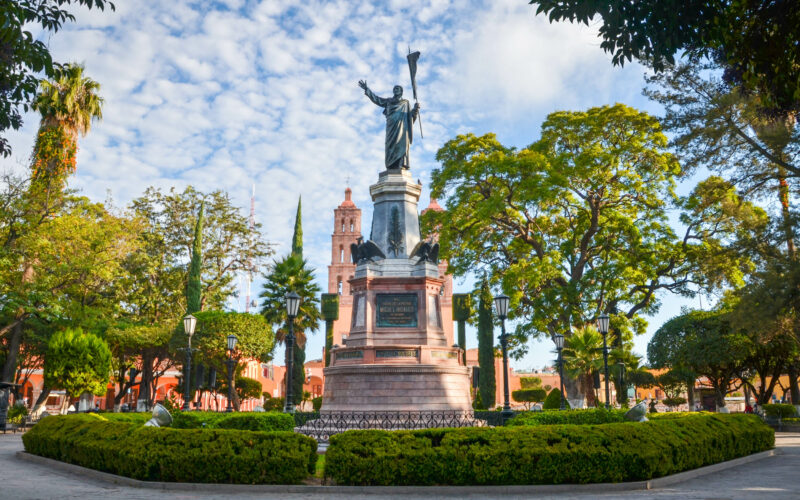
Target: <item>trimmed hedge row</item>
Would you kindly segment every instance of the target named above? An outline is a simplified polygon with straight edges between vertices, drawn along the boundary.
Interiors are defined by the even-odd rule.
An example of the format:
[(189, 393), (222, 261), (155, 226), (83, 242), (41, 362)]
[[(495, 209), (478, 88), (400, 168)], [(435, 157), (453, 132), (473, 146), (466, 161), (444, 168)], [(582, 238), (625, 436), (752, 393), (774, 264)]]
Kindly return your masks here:
[(645, 480), (711, 464), (769, 449), (774, 446), (774, 431), (753, 415), (697, 415), (691, 417), (663, 419), (642, 423), (613, 423), (595, 426), (557, 425), (527, 427), (439, 429), (394, 432), (373, 430), (349, 431), (332, 437), (326, 454), (325, 475), (341, 485), (477, 485), (591, 483)]
[(527, 412), (518, 414), (515, 418), (511, 419), (506, 425), (511, 426), (529, 426), (548, 425), (569, 424), (576, 425), (599, 424), (623, 422), (626, 410), (607, 410), (599, 409), (552, 410), (548, 410), (537, 412)]
[(171, 428), (182, 429), (213, 428), (220, 428), (259, 431), (293, 431), (295, 424), (293, 415), (277, 412), (252, 412), (236, 413), (202, 412), (191, 411), (193, 412), (174, 412)]
[(764, 413), (768, 416), (786, 418), (791, 418), (797, 416), (797, 411), (794, 405), (790, 404), (782, 403), (777, 403), (773, 404), (764, 404), (763, 407)]
[(315, 471), (317, 443), (312, 438), (291, 432), (258, 432), (216, 429), (198, 429), (190, 430), (144, 427), (134, 423), (110, 422), (99, 416), (89, 415), (52, 416), (44, 418), (22, 437), (26, 452), (98, 470), (147, 481), (259, 484), (299, 484)]

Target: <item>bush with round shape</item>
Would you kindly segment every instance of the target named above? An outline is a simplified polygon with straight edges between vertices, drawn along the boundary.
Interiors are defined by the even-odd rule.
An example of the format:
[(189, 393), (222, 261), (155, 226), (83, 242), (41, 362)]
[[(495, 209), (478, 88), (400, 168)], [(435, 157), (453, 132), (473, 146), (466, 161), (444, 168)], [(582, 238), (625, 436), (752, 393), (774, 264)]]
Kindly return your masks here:
[(784, 404), (779, 403), (775, 404), (765, 404), (762, 406), (765, 414), (768, 416), (772, 417), (789, 418), (797, 416), (796, 409), (794, 405), (790, 404)]
[[(542, 407), (543, 410), (554, 409), (560, 409), (561, 399), (561, 391), (558, 389), (553, 389), (547, 396), (544, 401)], [(569, 402), (565, 398), (565, 408), (568, 409), (570, 408)]]
[(620, 422), (624, 421), (625, 410), (585, 409), (575, 409), (573, 410), (547, 410), (539, 412), (526, 412), (518, 414), (515, 418), (511, 419), (506, 425), (513, 426), (565, 425), (593, 425)]
[(554, 425), (483, 428), (433, 429), (413, 431), (355, 430), (332, 436), (326, 455), (325, 475), (339, 485), (487, 485), (595, 483), (646, 480), (708, 465), (766, 450), (774, 447), (774, 431), (754, 415), (720, 415), (716, 414), (658, 419), (645, 423), (630, 422), (595, 425)]
[(107, 421), (99, 415), (80, 414), (74, 415), (46, 417), (23, 436), (24, 449), (29, 453), (102, 471), (146, 481), (251, 484), (299, 484), (314, 472), (317, 458), (316, 443), (312, 438), (291, 432), (258, 432), (222, 429), (196, 429), (192, 430), (146, 427), (131, 423)]

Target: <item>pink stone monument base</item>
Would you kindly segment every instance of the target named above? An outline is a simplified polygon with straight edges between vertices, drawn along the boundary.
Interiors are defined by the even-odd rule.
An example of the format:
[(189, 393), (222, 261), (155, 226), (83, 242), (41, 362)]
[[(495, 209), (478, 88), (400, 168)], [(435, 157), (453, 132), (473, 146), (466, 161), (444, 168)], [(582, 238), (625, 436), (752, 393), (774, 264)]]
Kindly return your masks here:
[(393, 364), (389, 365), (375, 364), (353, 365), (333, 366), (324, 369), (324, 389), (322, 411), (344, 411), (348, 412), (367, 411), (443, 411), (450, 410), (471, 411), (469, 370), (466, 366), (453, 365)]

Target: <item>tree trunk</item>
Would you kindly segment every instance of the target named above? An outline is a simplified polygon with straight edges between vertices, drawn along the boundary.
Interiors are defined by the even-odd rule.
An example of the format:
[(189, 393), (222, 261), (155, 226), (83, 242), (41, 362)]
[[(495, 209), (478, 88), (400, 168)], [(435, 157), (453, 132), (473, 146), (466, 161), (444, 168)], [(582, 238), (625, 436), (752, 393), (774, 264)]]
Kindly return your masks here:
[(694, 380), (690, 381), (692, 382), (687, 383), (687, 397), (688, 401), (689, 411), (692, 411), (694, 408), (695, 399), (694, 390)]
[(49, 396), (51, 389), (48, 385), (44, 385), (41, 392), (38, 397), (32, 408), (31, 413), (34, 415), (36, 415), (40, 408), (45, 405), (46, 401)]
[(22, 322), (20, 321), (13, 327), (8, 343), (8, 347), (7, 354), (2, 374), (2, 382), (14, 383), (16, 376), (16, 371), (21, 340), (23, 331), (22, 328)]
[(798, 364), (793, 363), (788, 366), (787, 370), (789, 381), (790, 392), (791, 396), (792, 404), (796, 405), (800, 405), (800, 387), (798, 387)]

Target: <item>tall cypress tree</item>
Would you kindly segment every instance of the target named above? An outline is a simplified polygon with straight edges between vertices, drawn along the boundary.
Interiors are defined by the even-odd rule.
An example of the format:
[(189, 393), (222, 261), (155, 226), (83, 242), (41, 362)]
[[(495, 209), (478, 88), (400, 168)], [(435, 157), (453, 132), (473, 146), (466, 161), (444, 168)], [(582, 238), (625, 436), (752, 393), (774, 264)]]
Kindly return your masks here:
[(202, 285), (201, 281), (202, 263), (202, 237), (204, 213), (204, 201), (202, 201), (200, 207), (197, 219), (192, 249), (191, 261), (189, 266), (186, 295), (187, 303), (187, 313), (190, 314), (201, 310), (202, 298)]
[(492, 408), (495, 402), (496, 392), (495, 367), (495, 357), (492, 315), (492, 297), (487, 280), (483, 278), (479, 293), (478, 324), (478, 336), (479, 388), (480, 399), (484, 409)]
[[(305, 349), (305, 342), (301, 346), (298, 342), (294, 347), (293, 366), (293, 403), (297, 405), (301, 404), (305, 377), (304, 363), (306, 358)], [(303, 258), (303, 240), (301, 210), (301, 197), (299, 197), (298, 202), (292, 242), (292, 256), (301, 259)]]

